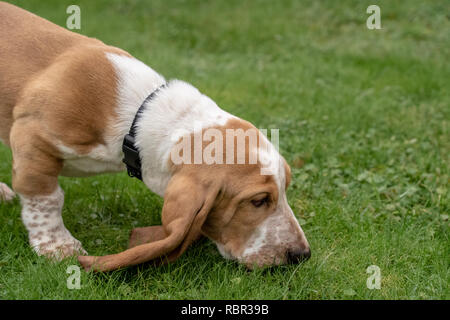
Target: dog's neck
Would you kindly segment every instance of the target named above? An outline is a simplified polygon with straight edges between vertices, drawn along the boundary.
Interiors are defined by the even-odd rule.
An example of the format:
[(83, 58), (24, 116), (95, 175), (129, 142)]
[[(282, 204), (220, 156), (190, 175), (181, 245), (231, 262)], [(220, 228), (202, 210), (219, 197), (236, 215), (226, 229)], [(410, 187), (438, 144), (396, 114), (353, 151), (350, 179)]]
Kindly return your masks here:
[[(142, 163), (141, 167), (143, 182), (155, 193), (163, 195), (171, 176), (169, 161), (172, 148), (182, 136), (201, 129), (224, 124), (233, 116), (219, 108), (211, 99), (201, 93), (193, 86), (185, 82), (177, 80), (172, 80), (149, 101), (145, 105), (143, 111), (136, 123), (136, 129), (135, 144), (140, 154)], [(148, 95), (166, 82), (164, 78), (145, 64), (133, 58), (108, 53), (108, 57), (113, 64), (118, 75), (118, 94), (117, 119), (113, 125), (111, 132), (115, 132), (111, 140), (117, 157), (116, 161), (123, 158), (122, 147), (123, 138), (129, 131), (138, 110)]]

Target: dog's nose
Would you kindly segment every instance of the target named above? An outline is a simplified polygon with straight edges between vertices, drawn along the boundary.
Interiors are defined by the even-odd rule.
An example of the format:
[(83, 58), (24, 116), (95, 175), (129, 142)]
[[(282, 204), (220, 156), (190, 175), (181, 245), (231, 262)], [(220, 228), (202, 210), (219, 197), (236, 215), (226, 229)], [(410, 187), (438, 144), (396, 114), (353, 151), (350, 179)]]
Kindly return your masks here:
[(287, 262), (292, 264), (296, 264), (300, 262), (305, 261), (309, 259), (311, 255), (311, 251), (309, 247), (305, 249), (296, 248), (290, 249), (287, 252)]

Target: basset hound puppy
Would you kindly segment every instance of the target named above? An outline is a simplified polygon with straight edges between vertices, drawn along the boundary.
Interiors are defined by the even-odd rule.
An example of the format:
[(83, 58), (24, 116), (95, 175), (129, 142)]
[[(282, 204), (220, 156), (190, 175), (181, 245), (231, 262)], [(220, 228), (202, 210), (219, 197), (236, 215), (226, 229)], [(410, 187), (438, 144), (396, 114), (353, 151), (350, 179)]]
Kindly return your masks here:
[[(21, 201), (23, 222), (29, 234), (30, 245), (37, 254), (57, 259), (78, 254), (79, 263), (87, 270), (106, 271), (150, 261), (174, 262), (199, 236), (205, 236), (215, 242), (219, 251), (225, 258), (236, 260), (250, 267), (294, 263), (310, 258), (310, 250), (307, 240), (287, 201), (286, 192), (291, 177), (289, 166), (266, 136), (252, 124), (228, 113), (218, 107), (215, 102), (188, 83), (178, 80), (166, 81), (164, 77), (123, 50), (67, 30), (13, 5), (1, 2), (0, 10), (0, 140), (12, 149), (12, 189), (0, 182), (0, 200), (10, 200), (17, 192)], [(119, 253), (100, 257), (88, 256), (81, 244), (64, 225), (61, 214), (65, 196), (58, 183), (58, 176), (80, 177), (127, 170), (130, 175), (139, 178), (150, 190), (163, 197), (162, 225), (132, 229), (129, 249)]]

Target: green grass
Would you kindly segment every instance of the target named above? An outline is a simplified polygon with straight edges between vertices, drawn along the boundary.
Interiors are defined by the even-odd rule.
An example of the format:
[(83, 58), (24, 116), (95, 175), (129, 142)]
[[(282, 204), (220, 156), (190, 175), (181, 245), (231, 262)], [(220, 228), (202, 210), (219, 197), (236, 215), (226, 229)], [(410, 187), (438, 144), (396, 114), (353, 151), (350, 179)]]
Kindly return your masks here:
[[(449, 280), (449, 193), (450, 43), (449, 3), (445, 1), (380, 1), (382, 30), (368, 30), (365, 24), (367, 7), (374, 1), (147, 1), (18, 1), (20, 6), (63, 26), (67, 16), (65, 9), (69, 4), (78, 3), (82, 11), (82, 33), (124, 49), (169, 78), (179, 78), (192, 83), (218, 103), (222, 108), (263, 128), (280, 128), (281, 151), (293, 168), (293, 181), (288, 193), (289, 201), (307, 236), (312, 249), (312, 258), (305, 264), (248, 272), (244, 267), (224, 260), (211, 242), (204, 240), (193, 246), (175, 264), (159, 267), (145, 265), (103, 274), (82, 273), (81, 290), (68, 290), (66, 268), (75, 260), (53, 263), (38, 257), (28, 248), (26, 231), (21, 222), (19, 201), (0, 205), (0, 299), (293, 299), (450, 299)], [(133, 227), (159, 224), (162, 200), (137, 181), (120, 174), (80, 179), (59, 178), (67, 197), (63, 213), (65, 224), (91, 254), (108, 254), (126, 249), (128, 233)], [(0, 149), (0, 181), (11, 183), (11, 152), (2, 145)], [(381, 268), (381, 290), (368, 290), (366, 269), (370, 264)]]

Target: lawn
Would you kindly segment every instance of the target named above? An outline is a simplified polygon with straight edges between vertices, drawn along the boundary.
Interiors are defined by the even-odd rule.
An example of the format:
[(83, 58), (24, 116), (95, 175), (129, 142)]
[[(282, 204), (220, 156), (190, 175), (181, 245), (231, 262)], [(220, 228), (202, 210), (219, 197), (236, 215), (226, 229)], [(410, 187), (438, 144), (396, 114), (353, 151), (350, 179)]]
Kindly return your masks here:
[[(160, 267), (144, 265), (103, 274), (81, 273), (81, 290), (71, 290), (66, 287), (67, 267), (77, 263), (75, 259), (54, 263), (36, 256), (28, 246), (26, 231), (21, 221), (19, 200), (0, 204), (0, 299), (450, 299), (449, 183), (450, 55), (449, 1), (377, 1), (381, 9), (381, 30), (368, 30), (366, 8), (375, 1), (200, 1), (109, 1), (37, 0), (13, 2), (64, 27), (67, 5), (78, 4), (81, 8), (81, 33), (126, 50), (164, 75), (167, 79), (178, 78), (192, 83), (224, 109), (253, 123), (259, 128), (280, 128), (280, 150), (292, 168), (293, 178), (287, 197), (311, 245), (313, 255), (307, 263), (250, 272), (238, 264), (224, 260), (210, 240), (203, 240), (194, 245), (175, 263)], [(66, 195), (63, 215), (66, 226), (91, 254), (100, 255), (118, 252), (126, 248), (129, 230), (134, 227), (159, 224), (163, 200), (124, 173), (87, 178), (59, 178)], [(11, 152), (0, 145), (0, 180), (11, 185)], [(379, 266), (381, 273), (381, 289), (368, 290), (366, 268), (371, 265)]]

